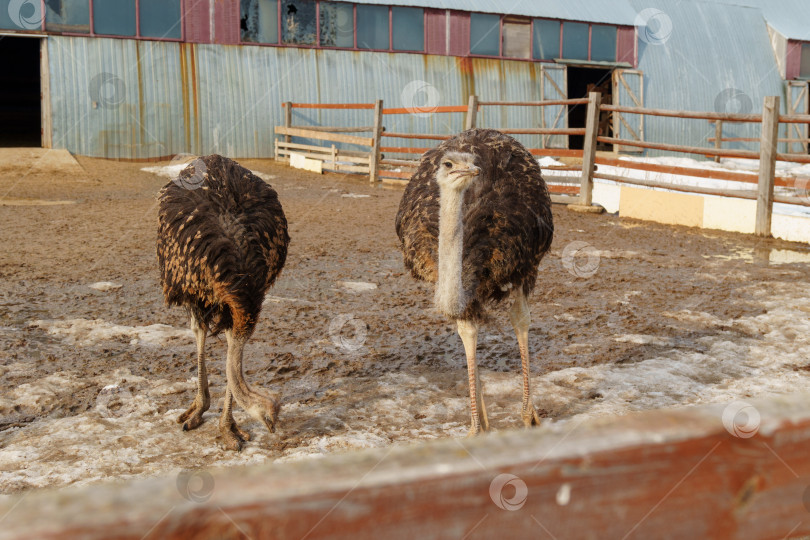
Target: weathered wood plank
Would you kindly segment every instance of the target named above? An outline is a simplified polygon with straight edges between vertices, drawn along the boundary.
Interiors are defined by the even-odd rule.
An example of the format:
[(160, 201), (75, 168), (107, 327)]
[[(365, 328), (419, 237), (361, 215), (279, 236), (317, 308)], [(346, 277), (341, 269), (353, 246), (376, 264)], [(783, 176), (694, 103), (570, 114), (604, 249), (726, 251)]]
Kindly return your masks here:
[(737, 114), (727, 113), (705, 112), (682, 111), (655, 109), (639, 107), (629, 107), (613, 105), (603, 105), (602, 110), (622, 113), (651, 115), (656, 116), (692, 119), (719, 120), (726, 122), (737, 122), (760, 123), (762, 118), (761, 115), (751, 114)]
[(32, 494), (0, 501), (3, 538), (238, 538), (385, 538), (389, 540), (423, 538), (514, 538), (537, 537), (576, 538), (714, 538), (767, 539), (810, 534), (806, 496), (810, 475), (810, 395), (793, 395), (745, 404), (719, 405), (648, 412), (609, 419), (572, 422), (525, 431), (507, 431), (470, 439), (457, 439), (334, 455), (302, 462), (213, 471), (195, 471), (120, 485), (98, 486)]
[(277, 135), (288, 135), (292, 136), (337, 142), (342, 142), (351, 144), (355, 144), (372, 147), (374, 138), (372, 138), (333, 133), (327, 133), (299, 128), (294, 128), (282, 126), (276, 126), (275, 131)]
[(589, 101), (586, 116), (586, 131), (584, 139), (582, 173), (581, 171), (580, 203), (581, 206), (589, 206), (592, 204), (593, 188), (593, 178), (595, 163), (596, 152), (601, 99), (601, 93), (595, 92), (589, 93)]
[(774, 183), (777, 154), (777, 142), (779, 126), (779, 114), (780, 98), (776, 96), (768, 96), (764, 99), (762, 120), (760, 150), (760, 162), (755, 230), (755, 235), (766, 237), (771, 236), (771, 226), (774, 197)]
[(371, 147), (369, 154), (369, 181), (375, 184), (378, 180), (378, 172), (380, 165), (381, 152), (380, 147), (383, 130), (383, 100), (377, 100), (375, 104), (374, 113), (373, 135)]

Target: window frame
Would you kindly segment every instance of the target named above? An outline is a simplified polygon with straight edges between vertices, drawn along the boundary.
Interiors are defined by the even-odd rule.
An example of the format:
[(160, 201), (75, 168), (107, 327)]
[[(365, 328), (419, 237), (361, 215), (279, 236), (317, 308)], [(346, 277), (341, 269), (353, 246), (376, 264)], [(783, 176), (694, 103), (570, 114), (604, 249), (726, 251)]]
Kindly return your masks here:
[[(563, 46), (564, 40), (564, 23), (567, 22), (579, 23), (588, 25), (588, 56), (587, 60), (569, 59), (573, 61), (586, 62), (603, 62), (614, 63), (618, 62), (617, 60), (609, 61), (600, 61), (592, 60), (592, 46), (593, 40), (592, 35), (594, 26), (604, 26), (616, 28), (616, 44), (615, 54), (618, 59), (619, 30), (623, 25), (603, 23), (593, 23), (585, 21), (579, 21), (558, 19), (541, 17), (526, 17), (530, 23), (530, 31), (529, 40), (530, 54), (529, 58), (505, 56), (503, 47), (505, 18), (514, 16), (501, 14), (499, 26), (499, 55), (485, 55), (469, 52), (470, 57), (480, 58), (501, 59), (519, 61), (554, 63), (555, 59), (542, 59), (534, 58), (535, 25), (537, 21), (552, 21), (559, 24), (559, 48), (561, 60), (567, 60)], [(476, 12), (466, 12), (471, 15), (474, 13), (478, 13), (486, 15), (493, 15), (492, 13)]]
[(44, 0), (41, 0), (43, 16), (40, 29), (34, 32), (41, 32), (45, 34), (70, 36), (85, 37), (93, 37), (119, 39), (129, 39), (149, 41), (184, 42), (186, 38), (185, 27), (183, 23), (187, 0), (180, 0), (180, 12), (178, 20), (180, 27), (180, 38), (141, 36), (140, 11), (140, 0), (133, 0), (135, 13), (135, 35), (129, 36), (125, 35), (105, 34), (95, 32), (94, 23), (94, 0), (88, 0), (89, 16), (89, 32), (87, 33), (66, 31), (68, 32), (62, 32), (51, 30), (46, 30), (46, 21), (47, 13)]
[[(799, 50), (799, 59), (798, 64), (799, 64), (796, 76), (794, 80), (803, 81), (810, 81), (810, 72), (803, 74), (802, 71), (802, 65), (804, 62), (804, 57), (806, 52), (810, 57), (810, 41), (797, 41)], [(808, 63), (810, 63), (810, 58), (808, 58)]]
[[(294, 44), (282, 43), (281, 0), (279, 0), (277, 7), (278, 11), (277, 18), (279, 37), (279, 43), (263, 43), (243, 41), (240, 28), (238, 45), (251, 46), (277, 47), (355, 51), (368, 52), (385, 52), (411, 54), (427, 54), (427, 35), (425, 31), (427, 24), (427, 9), (419, 6), (412, 6), (422, 10), (423, 37), (422, 44), (422, 50), (401, 50), (393, 48), (393, 6), (389, 4), (361, 4), (366, 5), (385, 6), (388, 10), (388, 47), (384, 49), (374, 48), (374, 49), (358, 47), (357, 38), (357, 8), (359, 4), (355, 2), (349, 2), (342, 0), (315, 0), (316, 6), (316, 36), (314, 45)], [(348, 4), (352, 6), (353, 26), (353, 47), (346, 47), (321, 45), (321, 31), (320, 27), (321, 17), (321, 5), (322, 1), (326, 2)], [(241, 6), (240, 8), (239, 18), (241, 21)]]

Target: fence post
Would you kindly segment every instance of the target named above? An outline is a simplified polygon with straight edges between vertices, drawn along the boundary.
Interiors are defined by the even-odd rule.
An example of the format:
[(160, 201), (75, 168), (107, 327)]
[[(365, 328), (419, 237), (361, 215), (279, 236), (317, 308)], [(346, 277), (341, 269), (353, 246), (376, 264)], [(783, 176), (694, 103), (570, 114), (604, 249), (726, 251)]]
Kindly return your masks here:
[[(288, 128), (292, 127), (292, 102), (285, 102), (284, 105), (285, 112), (284, 127)], [(285, 142), (290, 143), (291, 141), (291, 136), (285, 134)]]
[(579, 205), (588, 206), (592, 205), (593, 181), (593, 176), (595, 164), (595, 159), (601, 101), (601, 93), (597, 92), (590, 92), (588, 99), (588, 104), (586, 116), (586, 132), (584, 138), (582, 171), (580, 193)]
[(764, 99), (761, 131), (760, 150), (760, 162), (755, 230), (757, 236), (770, 236), (773, 205), (774, 183), (779, 123), (780, 105), (780, 96), (768, 96)]
[(382, 131), (383, 105), (383, 100), (376, 100), (374, 111), (373, 138), (373, 145), (369, 154), (369, 181), (375, 184), (378, 180), (378, 175), (380, 156), (380, 148)]
[[(715, 122), (715, 148), (718, 150), (722, 149), (722, 141), (723, 127), (722, 120), (718, 119)], [(714, 161), (719, 163), (721, 158), (719, 156), (715, 156)]]
[(471, 95), (469, 98), (466, 118), (465, 125), (465, 129), (469, 130), (476, 127), (476, 119), (478, 107), (478, 100), (477, 95)]

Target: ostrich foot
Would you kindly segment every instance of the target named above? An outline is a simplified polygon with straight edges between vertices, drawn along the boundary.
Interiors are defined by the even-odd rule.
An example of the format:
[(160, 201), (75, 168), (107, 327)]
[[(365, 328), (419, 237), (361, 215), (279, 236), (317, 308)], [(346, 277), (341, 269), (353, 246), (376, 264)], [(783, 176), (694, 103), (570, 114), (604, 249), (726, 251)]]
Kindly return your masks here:
[(235, 422), (231, 422), (230, 425), (220, 425), (220, 441), (226, 449), (236, 451), (241, 451), (242, 446), (246, 441), (250, 440), (250, 434), (239, 427)]
[(528, 428), (534, 426), (539, 426), (541, 423), (539, 415), (537, 411), (533, 405), (528, 410), (524, 409), (522, 413), (522, 419), (525, 427)]
[(195, 400), (189, 409), (183, 413), (178, 417), (177, 422), (183, 424), (182, 431), (187, 431), (192, 430), (200, 426), (203, 422), (203, 414), (209, 408), (200, 404)]

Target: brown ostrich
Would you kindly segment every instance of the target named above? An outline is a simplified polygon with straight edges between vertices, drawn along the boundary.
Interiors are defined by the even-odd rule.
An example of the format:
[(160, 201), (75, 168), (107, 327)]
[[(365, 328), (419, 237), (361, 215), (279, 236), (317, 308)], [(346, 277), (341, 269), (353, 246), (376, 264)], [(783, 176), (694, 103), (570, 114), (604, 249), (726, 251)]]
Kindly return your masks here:
[(256, 326), (266, 291), (274, 282), (284, 266), (289, 241), (286, 219), (276, 193), (270, 186), (234, 161), (217, 154), (196, 159), (161, 190), (159, 198), (159, 222), (157, 248), (163, 291), (167, 304), (184, 306), (189, 314), (191, 327), (196, 337), (198, 374), (196, 397), (189, 409), (178, 418), (184, 431), (197, 428), (203, 421), (203, 414), (209, 408), (210, 400), (205, 362), (205, 341), (208, 334), (216, 335), (224, 331), (228, 345), (226, 365), (226, 391), (219, 426), (224, 447), (238, 451), (250, 435), (237, 426), (232, 415), (233, 400), (273, 433), (280, 406), (280, 395), (255, 390), (246, 383), (242, 369), (243, 351)]
[(416, 279), (436, 283), (434, 302), (440, 313), (455, 320), (466, 352), (472, 417), (471, 435), (490, 429), (481, 392), (476, 360), (477, 333), (480, 324), (486, 320), (486, 308), (511, 296), (510, 319), (517, 336), (522, 363), (523, 387), (522, 419), (526, 427), (540, 423), (531, 399), (528, 336), (530, 317), (528, 298), (535, 285), (539, 264), (552, 242), (553, 226), (549, 195), (538, 164), (529, 152), (516, 140), (495, 130), (474, 129), (463, 132), (424, 154), (418, 169), (406, 187), (396, 219), (396, 229), (406, 265)]

